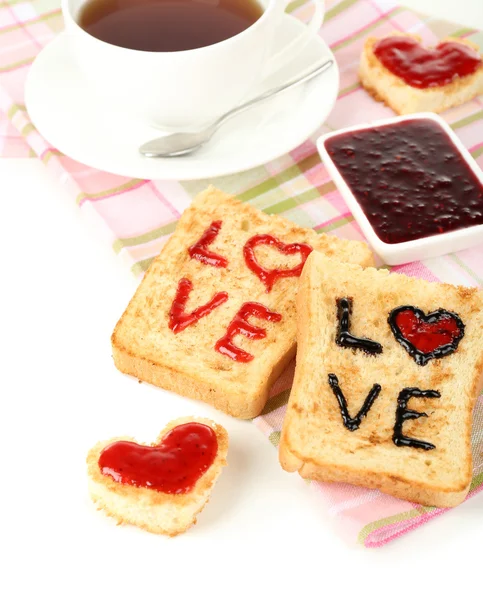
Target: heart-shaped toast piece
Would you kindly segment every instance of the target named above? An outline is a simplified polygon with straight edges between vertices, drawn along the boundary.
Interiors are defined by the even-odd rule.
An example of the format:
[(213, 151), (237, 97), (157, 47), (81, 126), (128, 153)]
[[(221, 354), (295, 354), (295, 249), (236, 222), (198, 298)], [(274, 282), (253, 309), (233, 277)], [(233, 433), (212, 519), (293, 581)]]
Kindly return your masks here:
[(201, 511), (222, 468), (226, 463), (228, 440), (227, 434), (223, 427), (205, 419), (182, 418), (169, 424), (153, 445), (141, 445), (131, 439), (117, 439), (97, 444), (89, 453), (87, 458), (90, 493), (94, 501), (109, 514), (122, 522), (133, 524), (152, 532), (175, 535), (184, 531), (195, 522), (197, 513)]
[(401, 306), (391, 311), (388, 321), (395, 338), (414, 359), (418, 365), (424, 366), (432, 359), (441, 358), (456, 351), (460, 341), (463, 337), (465, 328), (464, 324), (458, 315), (441, 308), (426, 315), (421, 309), (411, 306)]
[[(269, 234), (260, 234), (252, 237), (247, 241), (243, 249), (245, 261), (248, 267), (265, 285), (267, 292), (271, 291), (276, 281), (281, 278), (286, 277), (299, 277), (301, 273), (306, 260), (312, 251), (312, 247), (307, 244), (301, 243), (284, 243), (275, 237)], [(274, 247), (283, 254), (288, 255), (301, 254), (301, 262), (294, 267), (285, 269), (268, 269), (260, 265), (255, 255), (255, 248), (261, 245), (268, 245)]]
[(400, 78), (409, 86), (423, 89), (447, 85), (457, 78), (464, 77), (473, 73), (482, 65), (482, 60), (477, 51), (465, 44), (454, 41), (444, 41), (433, 48), (426, 48), (417, 40), (408, 36), (391, 36), (379, 40), (374, 46), (374, 53), (384, 67)]

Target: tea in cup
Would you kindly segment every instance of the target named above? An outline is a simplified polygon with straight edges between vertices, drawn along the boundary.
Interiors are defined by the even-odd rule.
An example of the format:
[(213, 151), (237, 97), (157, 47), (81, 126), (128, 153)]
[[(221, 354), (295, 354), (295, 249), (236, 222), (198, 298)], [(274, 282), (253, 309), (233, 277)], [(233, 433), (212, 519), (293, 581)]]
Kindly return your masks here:
[(281, 52), (273, 53), (273, 38), (284, 16), (288, 0), (62, 0), (62, 8), (71, 49), (80, 68), (99, 96), (113, 107), (158, 127), (166, 129), (184, 129), (200, 126), (214, 120), (243, 101), (260, 82), (292, 60), (317, 33), (323, 20), (324, 0), (315, 0), (315, 10), (311, 22)]

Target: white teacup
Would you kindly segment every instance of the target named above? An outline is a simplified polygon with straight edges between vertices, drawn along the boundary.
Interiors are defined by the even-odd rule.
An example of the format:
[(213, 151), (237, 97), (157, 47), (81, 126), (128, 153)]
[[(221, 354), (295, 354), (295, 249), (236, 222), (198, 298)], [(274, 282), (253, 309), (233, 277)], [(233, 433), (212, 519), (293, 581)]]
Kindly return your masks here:
[(62, 0), (62, 10), (71, 47), (78, 64), (99, 95), (110, 101), (113, 107), (128, 112), (157, 127), (175, 129), (197, 126), (215, 119), (240, 103), (261, 80), (278, 70), (293, 59), (317, 33), (322, 23), (324, 14), (324, 0), (314, 0), (315, 10), (312, 19), (303, 32), (277, 54), (272, 51), (274, 34), (282, 18), (289, 0), (258, 0), (265, 12), (254, 24), (237, 35), (215, 44), (197, 49), (175, 52), (152, 52), (127, 49), (104, 42), (87, 33), (78, 25), (77, 20), (81, 9), (86, 0)]

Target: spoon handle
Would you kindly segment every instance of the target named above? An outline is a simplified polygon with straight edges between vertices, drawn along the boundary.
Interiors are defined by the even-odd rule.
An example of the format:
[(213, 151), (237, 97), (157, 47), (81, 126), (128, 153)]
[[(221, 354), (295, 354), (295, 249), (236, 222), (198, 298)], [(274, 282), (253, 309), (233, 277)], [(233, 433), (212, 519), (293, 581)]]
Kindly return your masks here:
[(307, 81), (308, 81), (322, 73), (332, 66), (333, 62), (333, 59), (329, 59), (307, 72), (302, 76), (298, 76), (279, 86), (270, 89), (256, 97), (226, 113), (211, 125), (215, 131), (222, 123), (223, 123), (230, 118), (250, 108), (254, 105), (275, 95), (287, 89), (295, 87)]

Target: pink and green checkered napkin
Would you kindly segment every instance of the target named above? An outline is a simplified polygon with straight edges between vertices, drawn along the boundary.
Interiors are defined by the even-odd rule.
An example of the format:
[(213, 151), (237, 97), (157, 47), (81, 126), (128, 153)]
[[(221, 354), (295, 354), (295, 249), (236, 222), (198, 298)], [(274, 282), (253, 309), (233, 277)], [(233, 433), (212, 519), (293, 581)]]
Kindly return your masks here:
[(0, 112), (0, 157), (10, 157), (14, 158), (27, 157), (36, 157), (35, 153), (30, 148), (23, 136), (18, 131), (9, 120), (6, 115)]
[[(395, 30), (417, 32), (428, 45), (447, 35), (467, 38), (483, 46), (483, 33), (417, 14), (388, 0), (329, 0), (325, 21), (321, 34), (333, 49), (341, 71), (341, 88), (336, 105), (322, 130), (289, 154), (250, 171), (212, 181), (180, 182), (150, 181), (125, 178), (97, 171), (75, 162), (47, 144), (30, 122), (23, 103), (23, 87), (28, 68), (37, 54), (62, 28), (59, 0), (0, 0), (0, 155), (37, 155), (68, 190), (81, 209), (89, 214), (115, 252), (123, 258), (137, 277), (141, 275), (175, 228), (177, 219), (196, 193), (212, 183), (269, 213), (282, 215), (301, 225), (349, 239), (363, 239), (362, 234), (318, 157), (314, 143), (318, 133), (393, 114), (390, 110), (372, 99), (359, 85), (356, 73), (358, 61), (364, 40), (369, 34), (379, 36)], [(423, 507), (387, 496), (379, 492), (346, 485), (311, 483), (321, 499), (321, 509), (329, 512), (350, 538), (370, 547), (380, 546), (441, 514), (444, 510)], [(469, 286), (481, 286), (483, 282), (483, 245), (454, 254), (398, 267), (392, 270), (433, 281), (442, 281)], [(479, 98), (446, 112), (444, 116), (479, 163), (483, 167), (483, 100)], [(263, 414), (254, 421), (273, 444), (277, 445), (292, 377), (293, 366), (281, 377)], [(474, 473), (470, 497), (483, 489), (483, 396), (476, 406), (473, 437)], [(312, 11), (304, 0), (295, 0), (289, 10), (304, 20)], [(483, 506), (481, 497), (470, 501)]]

